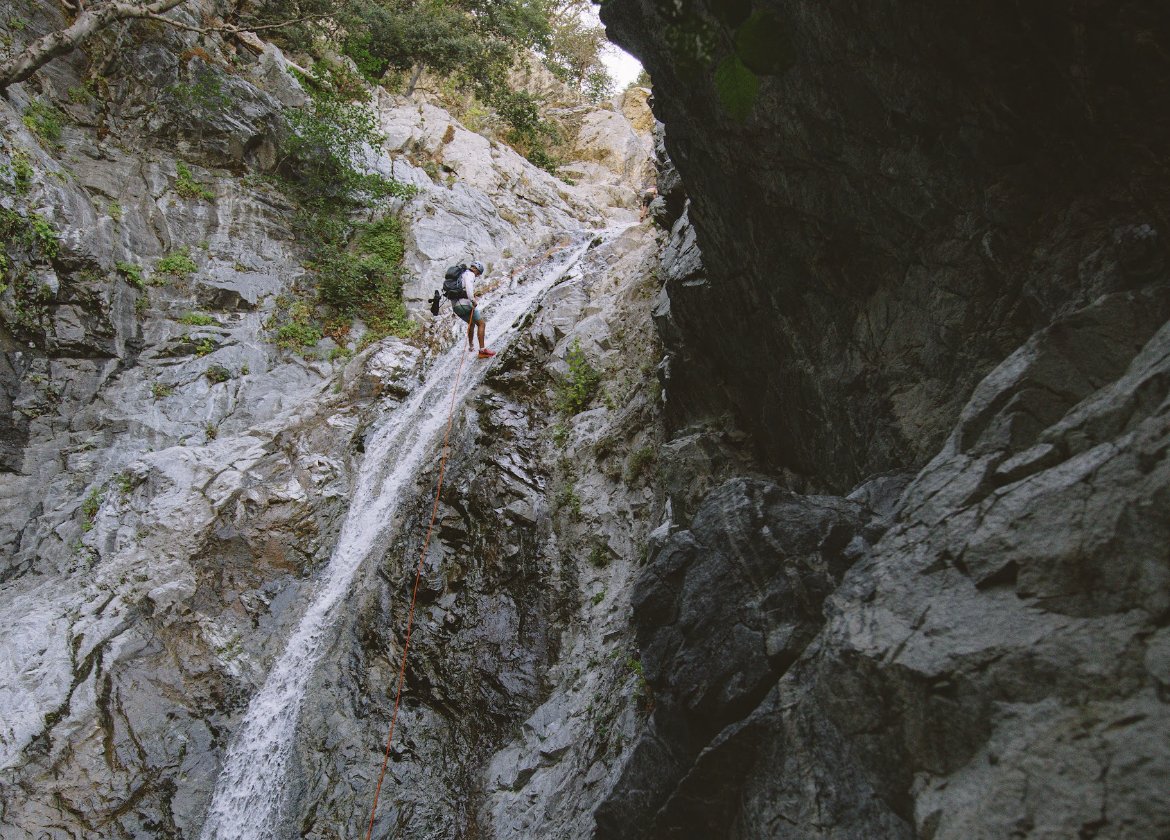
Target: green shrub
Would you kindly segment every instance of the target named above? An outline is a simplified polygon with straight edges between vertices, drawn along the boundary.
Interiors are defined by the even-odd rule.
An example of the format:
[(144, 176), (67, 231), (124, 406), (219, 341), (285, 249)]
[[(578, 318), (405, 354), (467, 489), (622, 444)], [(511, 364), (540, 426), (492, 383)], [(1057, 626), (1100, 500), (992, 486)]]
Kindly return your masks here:
[(144, 289), (146, 279), (141, 267), (132, 263), (122, 261), (118, 261), (115, 265), (117, 270), (131, 285), (140, 290)]
[(639, 449), (631, 456), (626, 469), (624, 477), (627, 483), (632, 483), (642, 476), (651, 466), (654, 462), (655, 458), (655, 450), (651, 447), (647, 446)]
[(296, 350), (315, 346), (323, 337), (321, 330), (313, 325), (294, 321), (279, 328), (276, 333), (278, 348)]
[(559, 491), (555, 500), (558, 509), (567, 508), (574, 518), (579, 518), (582, 511), (582, 503), (573, 486), (567, 485)]
[(13, 191), (19, 195), (25, 195), (30, 191), (35, 173), (28, 153), (21, 149), (17, 149), (12, 153), (10, 165), (5, 169), (11, 174)]
[(67, 94), (70, 101), (76, 104), (87, 104), (93, 100), (93, 94), (87, 86), (81, 85), (82, 86), (71, 87), (68, 89)]
[(645, 711), (651, 711), (654, 705), (653, 694), (646, 677), (643, 665), (637, 656), (629, 656), (626, 661), (625, 666), (635, 678), (634, 698), (638, 705)]
[(215, 342), (209, 338), (205, 338), (195, 347), (195, 355), (198, 357), (202, 357), (208, 355), (217, 349)]
[(151, 392), (154, 399), (160, 399), (172, 395), (174, 392), (174, 386), (160, 382), (155, 382), (151, 384)]
[(177, 176), (175, 187), (176, 192), (181, 196), (188, 199), (196, 199), (211, 200), (215, 198), (215, 193), (195, 180), (188, 166), (182, 161), (178, 161), (176, 166)]
[(83, 517), (82, 526), (83, 531), (87, 532), (92, 529), (103, 500), (103, 495), (100, 488), (94, 487), (83, 501), (81, 507), (81, 512)]
[(55, 107), (35, 99), (29, 105), (22, 118), (23, 124), (36, 134), (43, 140), (56, 144), (61, 138), (65, 116)]
[(415, 324), (409, 319), (402, 298), (401, 264), (404, 246), (400, 221), (393, 216), (361, 226), (349, 247), (334, 246), (322, 249), (320, 261), (314, 264), (318, 274), (318, 300), (347, 320), (360, 315), (374, 333), (380, 336), (390, 335), (407, 336), (414, 330)]
[(418, 193), (416, 188), (379, 175), (361, 172), (357, 167), (367, 145), (378, 147), (384, 138), (377, 129), (377, 115), (362, 101), (355, 101), (353, 91), (339, 82), (340, 74), (320, 72), (320, 64), (312, 77), (302, 77), (311, 99), (306, 107), (287, 110), (285, 117), (289, 130), (283, 145), (280, 166), (287, 187), (302, 204), (320, 211), (333, 212), (354, 206), (361, 200), (374, 201), (391, 197), (408, 198)]
[(116, 222), (120, 222), (123, 217), (123, 209), (119, 202), (114, 199), (107, 204), (107, 212), (112, 219)]
[(557, 408), (565, 414), (571, 416), (581, 412), (590, 401), (596, 392), (601, 378), (600, 373), (589, 364), (588, 360), (580, 346), (579, 340), (575, 338), (564, 359), (569, 367), (569, 374), (565, 381), (558, 386), (556, 398)]
[(233, 377), (230, 370), (221, 365), (211, 365), (205, 372), (205, 376), (214, 384), (219, 384), (227, 381)]
[(27, 218), (33, 238), (39, 245), (43, 253), (50, 258), (56, 257), (59, 252), (59, 243), (55, 232), (48, 220), (38, 214), (34, 213)]
[(189, 253), (189, 249), (185, 246), (162, 258), (156, 265), (156, 273), (169, 275), (179, 278), (184, 278), (195, 272), (197, 268)]
[(0, 207), (0, 239), (6, 246), (20, 246), (32, 250), (31, 259), (50, 260), (58, 255), (59, 249), (57, 237), (50, 223), (41, 215), (34, 213), (25, 216), (14, 210), (8, 210)]
[(179, 322), (186, 325), (199, 326), (210, 326), (218, 323), (214, 317), (200, 312), (187, 312), (179, 320)]
[(564, 422), (559, 422), (552, 427), (552, 435), (554, 443), (561, 448), (566, 446), (570, 438), (570, 429)]
[(191, 75), (191, 81), (178, 83), (168, 87), (164, 91), (181, 111), (194, 114), (202, 118), (200, 122), (206, 122), (228, 110), (232, 104), (232, 99), (224, 90), (218, 71), (203, 65), (197, 67)]
[(589, 564), (596, 568), (604, 568), (609, 564), (610, 558), (610, 554), (608, 548), (602, 543), (598, 542), (593, 545), (589, 555)]

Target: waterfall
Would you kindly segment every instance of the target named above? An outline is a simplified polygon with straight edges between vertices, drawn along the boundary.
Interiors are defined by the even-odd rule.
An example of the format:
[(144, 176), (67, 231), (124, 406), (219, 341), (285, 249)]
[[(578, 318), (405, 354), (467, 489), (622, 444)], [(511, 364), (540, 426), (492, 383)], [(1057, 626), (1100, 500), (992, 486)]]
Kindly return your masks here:
[[(266, 840), (280, 837), (284, 777), (306, 686), (329, 638), (356, 572), (365, 560), (386, 544), (395, 515), (416, 475), (432, 458), (447, 420), (447, 402), (465, 345), (461, 340), (438, 360), (425, 383), (416, 388), (407, 401), (383, 418), (368, 439), (351, 504), (330, 561), (321, 576), (310, 604), (260, 690), (253, 696), (236, 737), (226, 755), (201, 834), (201, 840)], [(542, 293), (567, 274), (586, 251), (595, 234), (582, 234), (538, 268), (532, 280), (515, 279), (496, 293), (493, 307), (487, 311), (490, 343), (502, 349), (516, 335), (518, 318), (530, 309)], [(488, 364), (468, 358), (456, 400), (458, 405), (481, 380)]]

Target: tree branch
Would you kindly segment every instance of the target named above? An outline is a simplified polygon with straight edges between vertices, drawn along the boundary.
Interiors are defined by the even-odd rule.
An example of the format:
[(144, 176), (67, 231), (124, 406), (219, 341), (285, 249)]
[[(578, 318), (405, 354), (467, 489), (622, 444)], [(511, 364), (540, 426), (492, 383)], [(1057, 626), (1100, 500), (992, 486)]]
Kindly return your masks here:
[(204, 27), (199, 27), (178, 21), (159, 14), (151, 14), (146, 17), (169, 25), (176, 28), (203, 34), (207, 34), (220, 32), (234, 34), (280, 28), (297, 24), (326, 19), (333, 16), (327, 14), (310, 16), (303, 18), (279, 22), (278, 23), (244, 27), (238, 27), (227, 23)]
[(121, 20), (152, 17), (177, 7), (187, 0), (154, 0), (150, 2), (127, 2), (123, 0), (116, 0), (92, 9), (83, 9), (69, 26), (36, 39), (16, 55), (0, 62), (0, 93), (11, 85), (25, 80), (50, 61), (75, 49), (98, 32)]

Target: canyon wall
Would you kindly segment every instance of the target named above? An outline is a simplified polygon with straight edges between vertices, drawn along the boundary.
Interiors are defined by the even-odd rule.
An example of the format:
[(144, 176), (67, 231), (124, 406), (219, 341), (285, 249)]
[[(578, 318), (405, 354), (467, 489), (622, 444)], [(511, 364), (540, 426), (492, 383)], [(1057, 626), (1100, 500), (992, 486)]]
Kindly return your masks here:
[(1170, 557), (1165, 534), (1170, 417), (1166, 243), (1167, 27), (1155, 3), (1100, 5), (719, 3), (614, 0), (601, 11), (611, 36), (641, 58), (654, 81), (654, 106), (674, 168), (659, 216), (672, 227), (655, 314), (669, 356), (662, 368), (668, 438), (728, 424), (748, 440), (743, 472), (765, 478), (731, 480), (698, 501), (694, 515), (654, 548), (632, 591), (633, 622), (655, 709), (615, 788), (597, 810), (598, 837), (1145, 837), (1166, 834), (1168, 753), (1154, 733), (1166, 727)]

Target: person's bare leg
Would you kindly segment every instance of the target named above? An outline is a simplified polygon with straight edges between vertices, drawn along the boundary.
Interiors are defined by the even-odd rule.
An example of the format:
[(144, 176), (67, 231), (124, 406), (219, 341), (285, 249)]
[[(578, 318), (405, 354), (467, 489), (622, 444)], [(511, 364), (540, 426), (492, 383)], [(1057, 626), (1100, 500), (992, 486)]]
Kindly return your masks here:
[(482, 350), (485, 346), (485, 321), (480, 321), (478, 324), (478, 336), (479, 348)]

